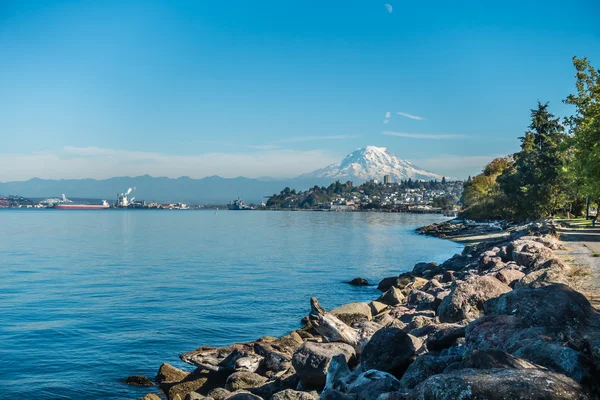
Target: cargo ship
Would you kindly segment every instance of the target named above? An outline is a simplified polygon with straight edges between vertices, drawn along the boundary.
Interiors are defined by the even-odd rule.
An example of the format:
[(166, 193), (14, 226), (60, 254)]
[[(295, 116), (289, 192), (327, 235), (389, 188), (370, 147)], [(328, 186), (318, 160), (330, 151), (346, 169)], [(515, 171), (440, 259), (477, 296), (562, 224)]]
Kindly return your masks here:
[(105, 199), (101, 205), (83, 204), (75, 204), (71, 203), (65, 204), (55, 204), (54, 207), (55, 209), (72, 210), (101, 210), (110, 208), (110, 205), (106, 201)]

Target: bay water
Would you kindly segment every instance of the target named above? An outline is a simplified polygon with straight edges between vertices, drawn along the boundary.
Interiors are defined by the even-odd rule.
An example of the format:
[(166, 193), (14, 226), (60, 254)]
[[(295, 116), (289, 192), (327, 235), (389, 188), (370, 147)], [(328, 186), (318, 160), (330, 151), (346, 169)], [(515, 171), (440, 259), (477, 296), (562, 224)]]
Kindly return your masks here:
[(300, 327), (300, 319), (309, 312), (309, 297), (314, 296), (328, 309), (353, 301), (371, 301), (379, 295), (376, 286), (353, 287), (343, 282), (361, 276), (374, 283), (385, 277), (409, 270), (419, 261), (443, 261), (461, 250), (461, 246), (453, 242), (417, 235), (414, 228), (446, 219), (439, 215), (310, 212), (118, 210), (91, 211), (29, 210), (0, 210), (0, 398), (71, 399), (136, 399), (156, 388), (131, 387), (120, 382), (129, 375), (138, 374), (154, 377), (162, 361), (190, 370), (194, 368), (180, 362), (177, 355), (203, 345), (222, 346), (237, 342), (254, 340), (265, 335), (280, 336)]

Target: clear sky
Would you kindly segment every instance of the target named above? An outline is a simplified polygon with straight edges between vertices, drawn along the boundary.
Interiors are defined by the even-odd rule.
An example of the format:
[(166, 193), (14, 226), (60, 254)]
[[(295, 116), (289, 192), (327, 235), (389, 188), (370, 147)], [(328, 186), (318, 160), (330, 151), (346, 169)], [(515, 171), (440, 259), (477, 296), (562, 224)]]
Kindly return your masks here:
[(101, 178), (148, 173), (155, 176), (262, 176), (289, 177), (334, 163), (353, 150), (368, 145), (383, 146), (422, 167), (441, 174), (462, 177), (477, 173), (490, 158), (515, 152), (536, 100), (549, 101), (554, 114), (565, 115), (570, 109), (560, 102), (574, 89), (572, 56), (587, 56), (596, 67), (600, 67), (600, 4), (599, 0), (411, 1), (358, 1), (140, 0), (64, 1), (0, 0), (0, 182), (33, 178)]

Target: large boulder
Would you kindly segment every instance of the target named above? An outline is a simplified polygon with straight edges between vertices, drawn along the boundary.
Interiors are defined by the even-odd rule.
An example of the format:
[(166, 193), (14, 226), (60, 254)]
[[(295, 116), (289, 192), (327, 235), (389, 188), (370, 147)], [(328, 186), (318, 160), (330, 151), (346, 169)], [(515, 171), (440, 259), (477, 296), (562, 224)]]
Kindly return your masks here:
[(155, 378), (156, 384), (177, 382), (183, 380), (189, 373), (173, 366), (167, 363), (163, 363), (159, 368), (158, 372)]
[(544, 263), (544, 267), (529, 273), (520, 279), (515, 285), (516, 288), (525, 287), (537, 288), (555, 283), (568, 284), (569, 282), (567, 275), (569, 268), (563, 264), (560, 260), (550, 259)]
[(163, 391), (166, 395), (168, 400), (177, 400), (184, 399), (188, 393), (194, 392), (207, 391), (218, 382), (220, 383), (220, 376), (215, 373), (207, 372), (201, 369), (197, 369), (184, 378), (182, 381), (171, 384), (162, 383), (160, 386)]
[(305, 342), (294, 354), (292, 360), (292, 364), (304, 388), (320, 388), (324, 386), (328, 369), (333, 357), (339, 354), (345, 355), (347, 364), (351, 362), (355, 356), (355, 351), (353, 347), (344, 343), (321, 343)]
[(539, 269), (546, 261), (554, 257), (554, 252), (541, 243), (529, 240), (517, 240), (510, 243), (507, 250), (512, 252), (512, 259), (520, 266), (531, 269), (531, 271)]
[(508, 353), (512, 353), (524, 346), (534, 342), (547, 335), (546, 329), (542, 327), (527, 327), (520, 324), (515, 316), (501, 316), (487, 315), (472, 322), (467, 326), (465, 335), (467, 347), (471, 349), (484, 350), (500, 350)]
[(384, 292), (388, 290), (390, 288), (396, 285), (398, 279), (397, 275), (392, 277), (388, 277), (381, 280), (378, 285), (377, 289)]
[(466, 329), (464, 325), (452, 323), (441, 323), (443, 324), (434, 325), (428, 333), (428, 336), (426, 342), (427, 348), (431, 351), (441, 351), (455, 345), (458, 339), (464, 338)]
[(185, 396), (184, 400), (215, 400), (211, 398), (204, 396), (199, 393), (195, 392), (190, 392)]
[(418, 339), (406, 333), (398, 328), (388, 327), (379, 330), (374, 334), (363, 350), (361, 356), (361, 364), (363, 371), (374, 369), (390, 373), (400, 378), (412, 360), (416, 350), (421, 346)]
[(420, 315), (415, 315), (412, 319), (408, 325), (405, 330), (411, 331), (416, 330), (422, 328), (426, 326), (435, 324), (435, 319), (433, 318)]
[(578, 382), (593, 377), (595, 368), (589, 358), (569, 347), (564, 346), (556, 342), (546, 342), (542, 340), (538, 341), (522, 347), (514, 353), (514, 355), (557, 372), (561, 373), (568, 376)]
[(491, 276), (475, 276), (453, 287), (450, 294), (445, 297), (438, 308), (438, 315), (441, 322), (457, 322), (463, 320), (473, 320), (481, 316), (486, 300), (497, 297), (512, 290), (510, 287)]
[(412, 400), (435, 400), (476, 399), (497, 400), (516, 399), (539, 400), (582, 400), (588, 398), (578, 383), (563, 375), (540, 369), (501, 369), (464, 369), (432, 376), (415, 388), (408, 398)]
[(275, 393), (271, 398), (271, 400), (316, 400), (316, 397), (312, 394), (308, 392), (299, 391), (290, 389), (288, 389)]
[(516, 317), (518, 323), (524, 327), (539, 326), (552, 330), (577, 329), (587, 324), (596, 312), (585, 297), (564, 284), (555, 284), (538, 288), (519, 288), (495, 298), (492, 298), (485, 303), (485, 315), (512, 315)]
[(134, 375), (135, 376), (130, 376), (125, 379), (123, 383), (134, 386), (142, 386), (146, 387), (150, 386), (154, 386), (154, 382), (153, 382), (148, 378), (144, 376)]
[(414, 267), (412, 273), (416, 276), (423, 276), (426, 271), (430, 271), (430, 273), (436, 273), (440, 271), (440, 267), (439, 267), (438, 263), (434, 262), (420, 262), (422, 263), (417, 263)]
[(409, 307), (413, 307), (417, 309), (417, 310), (432, 309), (434, 308), (435, 296), (425, 292), (417, 289), (414, 289), (409, 292), (407, 299), (407, 304)]
[(255, 388), (264, 384), (268, 379), (256, 373), (250, 372), (240, 371), (232, 374), (227, 378), (225, 388), (232, 392), (243, 389)]
[(228, 400), (263, 400), (263, 398), (254, 394), (245, 392), (241, 392), (233, 394), (233, 396), (229, 397)]
[(395, 306), (402, 303), (406, 297), (402, 294), (401, 290), (395, 287), (392, 287), (389, 289), (376, 300), (377, 301), (390, 306)]
[(347, 393), (351, 395), (355, 394), (357, 400), (376, 400), (379, 395), (399, 390), (401, 387), (400, 381), (390, 374), (388, 373), (376, 370), (369, 370), (358, 376), (358, 377), (348, 388)]
[(505, 352), (497, 350), (487, 350), (483, 351), (475, 350), (466, 353), (457, 368), (462, 369), (496, 369), (501, 368), (524, 369), (537, 369), (540, 367), (522, 359), (511, 355)]
[(511, 287), (513, 287), (513, 285), (526, 275), (517, 269), (505, 268), (495, 273), (494, 277), (503, 283)]
[(457, 361), (456, 357), (448, 356), (438, 356), (428, 353), (418, 357), (412, 364), (411, 364), (403, 375), (401, 381), (402, 386), (408, 389), (412, 389), (431, 376), (442, 373), (451, 363)]
[(215, 400), (223, 400), (227, 399), (232, 396), (231, 392), (224, 388), (215, 388), (207, 393), (207, 397), (213, 398)]
[(159, 396), (153, 393), (149, 393), (138, 399), (141, 400), (162, 400)]
[(450, 270), (455, 271), (461, 271), (469, 264), (474, 260), (467, 255), (463, 255), (455, 254), (454, 256), (447, 260), (441, 265), (441, 269), (444, 271)]
[(366, 279), (362, 278), (358, 277), (360, 278), (355, 278), (348, 282), (347, 283), (353, 286), (369, 286), (369, 283)]
[(345, 304), (330, 311), (330, 313), (334, 315), (347, 324), (351, 325), (358, 322), (369, 321), (372, 319), (372, 315), (370, 306), (367, 303), (355, 302), (353, 303)]

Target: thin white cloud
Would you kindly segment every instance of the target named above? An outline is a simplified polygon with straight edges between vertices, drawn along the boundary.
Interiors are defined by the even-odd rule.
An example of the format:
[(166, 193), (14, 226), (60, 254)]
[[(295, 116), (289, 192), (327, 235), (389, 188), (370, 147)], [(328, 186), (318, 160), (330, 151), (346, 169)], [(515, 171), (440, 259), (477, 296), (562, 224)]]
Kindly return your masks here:
[(263, 145), (248, 145), (245, 147), (258, 150), (272, 150), (281, 148), (281, 146), (273, 144), (265, 144)]
[(270, 176), (281, 177), (293, 177), (339, 161), (339, 157), (323, 150), (314, 150), (304, 151), (284, 149), (270, 150), (260, 150), (243, 153), (211, 153), (192, 155), (176, 155), (154, 152), (143, 152), (91, 147), (76, 147), (68, 146), (59, 151), (52, 151), (22, 154), (10, 153), (0, 153), (0, 182), (25, 180), (35, 177), (50, 179), (64, 179), (87, 178), (104, 179), (116, 176), (137, 176), (145, 174), (172, 177), (187, 176), (198, 178), (214, 175), (225, 177), (235, 177), (239, 176), (254, 177)]
[(396, 112), (397, 115), (400, 115), (411, 119), (418, 120), (423, 120), (426, 118), (419, 116), (410, 114), (402, 112)]
[(418, 139), (431, 140), (457, 139), (465, 139), (471, 136), (459, 134), (431, 134), (411, 133), (388, 131), (383, 131), (382, 134), (389, 136), (402, 137)]
[(295, 143), (300, 142), (319, 141), (338, 140), (351, 139), (361, 137), (358, 135), (332, 135), (328, 136), (310, 136), (294, 137), (277, 141), (277, 143)]
[(393, 11), (393, 8), (391, 4), (385, 4), (385, 6), (389, 14), (390, 12), (390, 15)]
[(387, 120), (386, 118), (383, 122), (383, 124), (388, 124), (389, 122), (388, 118)]
[(385, 113), (385, 117), (386, 119), (390, 119), (391, 117), (391, 111), (390, 113), (389, 111)]

